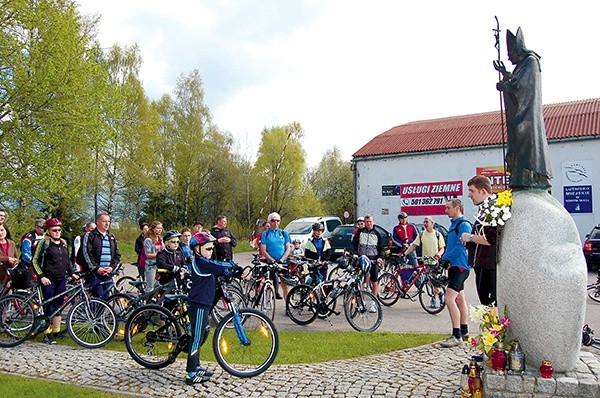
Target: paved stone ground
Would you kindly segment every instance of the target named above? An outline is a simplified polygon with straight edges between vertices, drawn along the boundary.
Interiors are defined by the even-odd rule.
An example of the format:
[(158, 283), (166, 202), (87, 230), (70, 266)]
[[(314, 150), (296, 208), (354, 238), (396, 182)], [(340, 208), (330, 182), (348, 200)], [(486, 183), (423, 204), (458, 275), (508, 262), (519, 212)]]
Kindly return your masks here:
[(459, 397), (460, 368), (470, 354), (464, 347), (450, 348), (440, 348), (438, 343), (386, 354), (369, 356), (356, 359), (313, 364), (273, 366), (263, 374), (251, 379), (243, 379), (232, 376), (225, 372), (215, 363), (210, 363), (208, 367), (215, 371), (210, 381), (200, 385), (188, 386), (184, 383), (185, 362), (181, 360), (166, 368), (159, 370), (152, 370), (141, 367), (132, 360), (127, 353), (103, 350), (90, 350), (82, 348), (28, 342), (18, 347), (0, 349), (0, 371), (36, 378), (41, 378), (137, 396), (166, 397), (285, 397)]
[[(263, 374), (251, 379), (240, 379), (225, 372), (215, 363), (207, 364), (215, 373), (209, 382), (189, 387), (184, 382), (185, 363), (182, 359), (162, 370), (150, 370), (137, 365), (127, 353), (104, 350), (90, 350), (83, 348), (27, 342), (17, 347), (0, 349), (0, 371), (10, 374), (51, 380), (123, 394), (144, 397), (316, 397), (459, 397), (460, 370), (472, 353), (466, 347), (442, 348), (437, 343), (390, 353), (370, 356), (354, 359), (311, 364), (273, 366)], [(600, 360), (600, 350), (583, 348), (591, 352)]]
[[(241, 379), (224, 372), (216, 363), (208, 365), (216, 374), (204, 385), (186, 386), (183, 379), (185, 364), (182, 360), (162, 370), (150, 370), (137, 365), (127, 353), (102, 350), (90, 350), (77, 347), (55, 346), (28, 342), (16, 348), (0, 348), (0, 372), (52, 380), (142, 397), (298, 397), (459, 397), (460, 370), (472, 354), (466, 347), (440, 348), (438, 343), (386, 354), (315, 364), (273, 366), (260, 376), (249, 379)], [(394, 307), (384, 308), (384, 321), (379, 331), (449, 333), (449, 319), (446, 311), (434, 316), (425, 313), (416, 302), (401, 300)], [(280, 330), (352, 330), (343, 317), (335, 317), (303, 327), (294, 324), (285, 317), (282, 302), (278, 300), (278, 312), (275, 323)], [(586, 321), (594, 328), (600, 313), (600, 304), (587, 301)], [(469, 282), (466, 291), (470, 302), (476, 303), (474, 282)], [(590, 351), (600, 360), (600, 350), (583, 348)], [(589, 273), (589, 281), (595, 280), (596, 274)]]

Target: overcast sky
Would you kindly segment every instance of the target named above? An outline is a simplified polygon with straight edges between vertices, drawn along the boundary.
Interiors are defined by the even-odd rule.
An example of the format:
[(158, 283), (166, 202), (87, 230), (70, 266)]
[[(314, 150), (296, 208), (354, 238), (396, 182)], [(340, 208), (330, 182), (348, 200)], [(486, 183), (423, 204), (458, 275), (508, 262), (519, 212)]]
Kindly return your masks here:
[(249, 157), (256, 153), (263, 128), (299, 121), (305, 130), (304, 146), (309, 166), (317, 165), (325, 151), (337, 145), (346, 159), (377, 135), (395, 126), (413, 121), (499, 110), (499, 97), (494, 85), (498, 77), (491, 64), (497, 55), (494, 43), (495, 14), (500, 20), (502, 58), (511, 70), (506, 54), (505, 32), (522, 26), (527, 46), (541, 55), (544, 104), (600, 97), (598, 32), (599, 0), (543, 1), (455, 1), (249, 0), (173, 0), (169, 2), (154, 0), (79, 0), (81, 13), (101, 15), (99, 38), (103, 46), (139, 44), (143, 61), (141, 76), (147, 95), (154, 100), (166, 93), (171, 94), (178, 78), (198, 68), (203, 80), (207, 103), (219, 128), (232, 134), (239, 142), (241, 153)]

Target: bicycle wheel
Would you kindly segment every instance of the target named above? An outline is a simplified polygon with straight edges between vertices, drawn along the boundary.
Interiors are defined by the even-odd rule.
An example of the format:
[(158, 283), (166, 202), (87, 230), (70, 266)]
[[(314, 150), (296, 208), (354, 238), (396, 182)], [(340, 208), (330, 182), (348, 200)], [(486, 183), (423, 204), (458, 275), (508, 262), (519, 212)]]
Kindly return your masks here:
[(89, 348), (98, 348), (103, 346), (112, 340), (117, 330), (117, 319), (115, 313), (112, 309), (105, 301), (95, 298), (89, 298), (81, 301), (74, 305), (68, 315), (67, 325), (67, 329), (75, 342), (84, 347)]
[(259, 310), (269, 317), (269, 319), (274, 320), (275, 316), (275, 309), (276, 305), (275, 292), (273, 285), (270, 283), (265, 283), (263, 287), (263, 291), (262, 291), (259, 303)]
[(176, 357), (174, 353), (178, 345), (182, 333), (178, 325), (174, 316), (166, 309), (157, 305), (146, 305), (137, 309), (132, 313), (125, 326), (125, 343), (127, 350), (132, 358), (139, 364), (147, 368), (154, 369), (159, 369), (167, 366), (175, 361)]
[(125, 325), (129, 315), (133, 310), (132, 306), (134, 302), (135, 298), (128, 294), (123, 293), (119, 293), (110, 296), (106, 301), (108, 305), (112, 308), (115, 313), (117, 320), (117, 329), (115, 337), (122, 338), (124, 337)]
[(122, 293), (128, 293), (126, 294), (136, 295), (139, 293), (139, 289), (135, 286), (130, 283), (130, 282), (134, 282), (137, 280), (136, 279), (130, 276), (123, 276), (116, 281), (115, 286), (116, 290)]
[(588, 292), (588, 297), (594, 301), (599, 302), (600, 302), (600, 285), (594, 285)]
[(344, 310), (346, 318), (349, 323), (355, 330), (365, 332), (371, 332), (377, 330), (382, 321), (382, 309), (376, 297), (370, 292), (359, 290), (354, 290), (349, 295), (347, 299), (344, 303)]
[(380, 276), (378, 280), (379, 284), (379, 289), (377, 297), (381, 303), (386, 306), (392, 306), (399, 300), (401, 288), (397, 278), (395, 278), (393, 274), (389, 273), (385, 273)]
[(213, 338), (213, 348), (215, 357), (220, 366), (229, 373), (235, 376), (244, 378), (257, 376), (268, 369), (275, 359), (278, 351), (279, 343), (278, 333), (272, 321), (264, 314), (253, 309), (243, 309), (236, 313), (230, 313), (225, 316), (216, 328)]
[(0, 347), (14, 347), (26, 341), (31, 335), (35, 319), (35, 311), (30, 301), (26, 298), (19, 295), (5, 295), (0, 301)]
[(444, 286), (435, 286), (430, 279), (427, 279), (421, 286), (418, 293), (419, 297), (419, 301), (423, 309), (430, 314), (437, 314), (443, 311), (445, 307), (445, 302), (444, 298), (445, 296), (446, 290)]
[(337, 279), (341, 277), (346, 271), (344, 270), (346, 269), (339, 266), (336, 266), (330, 271), (328, 275), (328, 279)]
[[(213, 307), (210, 312), (211, 318), (215, 324), (218, 324), (229, 311), (227, 304), (224, 297), (221, 297)], [(238, 309), (245, 308), (247, 307), (247, 303), (245, 297), (240, 290), (232, 286), (229, 286), (228, 290), (230, 294), (232, 302)]]
[(299, 285), (292, 288), (288, 293), (286, 300), (286, 312), (292, 321), (300, 325), (306, 325), (312, 323), (316, 318), (318, 314), (316, 308), (316, 298), (311, 294), (312, 288), (307, 285)]

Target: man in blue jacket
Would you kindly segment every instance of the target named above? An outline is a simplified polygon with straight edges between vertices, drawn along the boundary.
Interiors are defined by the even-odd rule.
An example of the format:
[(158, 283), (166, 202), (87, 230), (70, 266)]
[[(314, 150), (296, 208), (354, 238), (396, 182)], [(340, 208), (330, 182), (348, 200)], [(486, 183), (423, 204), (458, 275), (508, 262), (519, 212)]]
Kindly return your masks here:
[(448, 274), (449, 281), (446, 293), (446, 302), (452, 325), (452, 335), (440, 343), (442, 347), (453, 347), (461, 344), (461, 338), (464, 340), (468, 339), (468, 309), (464, 292), (464, 282), (468, 278), (470, 271), (466, 247), (461, 243), (460, 238), (463, 233), (470, 233), (471, 229), (471, 224), (464, 219), (463, 214), (464, 208), (460, 198), (449, 199), (445, 207), (445, 212), (451, 219), (446, 250), (442, 258), (449, 263)]

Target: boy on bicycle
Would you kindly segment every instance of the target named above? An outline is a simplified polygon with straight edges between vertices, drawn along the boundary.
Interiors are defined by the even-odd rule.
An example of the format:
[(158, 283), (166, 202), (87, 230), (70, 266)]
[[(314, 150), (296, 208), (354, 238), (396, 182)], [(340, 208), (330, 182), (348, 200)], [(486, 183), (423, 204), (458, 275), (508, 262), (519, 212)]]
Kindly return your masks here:
[(231, 275), (237, 267), (235, 264), (210, 259), (215, 248), (214, 243), (217, 238), (205, 232), (199, 232), (194, 235), (190, 241), (190, 247), (194, 253), (191, 276), (192, 284), (188, 297), (188, 315), (190, 319), (192, 338), (189, 343), (185, 381), (188, 385), (207, 382), (214, 372), (200, 366), (200, 348), (208, 322), (208, 315), (212, 307), (216, 288), (215, 275)]

